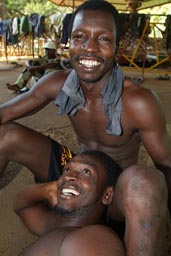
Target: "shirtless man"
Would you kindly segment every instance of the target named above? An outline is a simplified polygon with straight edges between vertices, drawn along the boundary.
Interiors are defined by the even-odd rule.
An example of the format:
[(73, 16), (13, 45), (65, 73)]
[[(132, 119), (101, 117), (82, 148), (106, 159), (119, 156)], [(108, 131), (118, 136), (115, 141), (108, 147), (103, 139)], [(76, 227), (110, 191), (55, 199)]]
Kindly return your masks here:
[(115, 233), (109, 228), (104, 226), (102, 221), (106, 206), (111, 204), (114, 191), (115, 184), (118, 177), (121, 172), (121, 168), (108, 156), (100, 151), (88, 151), (76, 156), (64, 167), (63, 172), (58, 181), (33, 185), (30, 186), (19, 193), (14, 204), (14, 211), (18, 214), (25, 225), (31, 232), (41, 237), (33, 244), (27, 247), (20, 255), (27, 256), (41, 255), (52, 256), (88, 256), (107, 256), (125, 256), (124, 248), (122, 243)]
[(2, 173), (11, 159), (27, 167), (42, 182), (56, 180), (60, 175), (60, 170), (56, 165), (56, 161), (62, 161), (61, 165), (65, 164), (65, 157), (72, 157), (69, 150), (53, 141), (48, 137), (11, 121), (36, 112), (53, 100), (59, 107), (60, 113), (68, 114), (76, 134), (80, 152), (92, 149), (97, 149), (110, 155), (124, 170), (120, 179), (117, 183), (114, 203), (110, 210), (111, 218), (126, 221), (125, 243), (128, 256), (153, 256), (163, 255), (164, 247), (163, 236), (167, 212), (167, 190), (164, 177), (161, 172), (147, 168), (136, 166), (140, 144), (142, 142), (158, 168), (165, 174), (170, 192), (171, 188), (170, 170), (171, 166), (171, 146), (166, 129), (165, 119), (161, 105), (157, 97), (148, 90), (137, 86), (132, 80), (124, 79), (121, 69), (114, 62), (118, 39), (117, 34), (117, 12), (107, 1), (86, 1), (76, 10), (71, 27), (70, 52), (70, 60), (73, 67), (73, 71), (57, 71), (39, 80), (38, 84), (25, 94), (17, 97), (10, 101), (0, 106), (0, 169)]

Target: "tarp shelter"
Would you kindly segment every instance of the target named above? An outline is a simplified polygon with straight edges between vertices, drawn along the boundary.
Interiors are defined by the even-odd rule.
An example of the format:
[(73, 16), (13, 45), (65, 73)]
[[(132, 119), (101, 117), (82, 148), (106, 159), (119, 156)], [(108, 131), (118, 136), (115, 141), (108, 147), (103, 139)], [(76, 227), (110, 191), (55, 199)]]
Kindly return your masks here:
[[(141, 10), (154, 7), (157, 6), (163, 5), (164, 4), (171, 3), (171, 0), (109, 0), (109, 2), (115, 6), (118, 11), (122, 11), (123, 12), (128, 10), (128, 5), (127, 7), (128, 2), (138, 2), (139, 4), (139, 6), (137, 10)], [(85, 1), (79, 0), (49, 0), (55, 4), (61, 6), (72, 7), (74, 8), (83, 3)]]

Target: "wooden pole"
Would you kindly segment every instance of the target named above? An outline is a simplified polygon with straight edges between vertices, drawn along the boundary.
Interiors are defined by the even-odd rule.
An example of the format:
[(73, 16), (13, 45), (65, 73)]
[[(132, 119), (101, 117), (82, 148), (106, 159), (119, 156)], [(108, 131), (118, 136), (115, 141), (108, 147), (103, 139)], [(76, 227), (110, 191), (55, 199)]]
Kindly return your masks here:
[(2, 14), (2, 20), (5, 20), (6, 18), (6, 9), (5, 0), (2, 0), (1, 8)]

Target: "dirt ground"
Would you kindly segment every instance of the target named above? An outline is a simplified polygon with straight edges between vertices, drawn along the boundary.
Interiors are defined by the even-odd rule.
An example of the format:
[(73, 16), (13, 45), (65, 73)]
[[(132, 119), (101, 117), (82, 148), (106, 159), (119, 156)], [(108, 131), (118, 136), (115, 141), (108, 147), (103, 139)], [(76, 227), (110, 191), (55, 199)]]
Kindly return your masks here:
[[(3, 180), (0, 183), (0, 230), (1, 234), (0, 239), (0, 256), (17, 256), (21, 249), (36, 239), (36, 237), (32, 235), (25, 229), (20, 221), (13, 211), (13, 204), (14, 198), (17, 192), (27, 185), (34, 182), (32, 176), (26, 168), (22, 167), (20, 171), (20, 166), (19, 166), (11, 162), (11, 173), (7, 173)], [(27, 126), (47, 134), (49, 134), (53, 137), (58, 137), (58, 140), (69, 146), (72, 150), (76, 150), (76, 144), (75, 137), (67, 117), (56, 116), (57, 110), (53, 103), (52, 103), (38, 113), (30, 117), (25, 118), (17, 121)], [(157, 80), (156, 76), (161, 73), (159, 69), (158, 71), (150, 73), (145, 73), (145, 79), (142, 84), (143, 86), (153, 90), (158, 94), (162, 102), (166, 116), (168, 132), (171, 136), (171, 80)], [(8, 90), (5, 85), (8, 82), (14, 82), (16, 77), (20, 74), (22, 68), (14, 68), (14, 65), (0, 63), (0, 104), (16, 97), (16, 94)], [(139, 162), (148, 165), (152, 165), (150, 158), (148, 158), (144, 149), (142, 146), (139, 161)], [(127, 76), (132, 76), (136, 78), (141, 77), (141, 73), (140, 73), (127, 68), (123, 70)]]

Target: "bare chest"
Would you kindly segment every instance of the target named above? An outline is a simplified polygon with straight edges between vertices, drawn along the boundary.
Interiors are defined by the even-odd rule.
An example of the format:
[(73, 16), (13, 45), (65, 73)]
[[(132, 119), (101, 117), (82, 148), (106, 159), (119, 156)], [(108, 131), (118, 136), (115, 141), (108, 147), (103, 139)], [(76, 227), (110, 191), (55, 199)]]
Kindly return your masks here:
[(126, 115), (122, 111), (121, 118), (121, 124), (122, 134), (118, 135), (109, 135), (107, 132), (107, 127), (109, 124), (109, 120), (105, 112), (104, 105), (103, 105), (101, 100), (97, 100), (99, 101), (90, 102), (82, 109), (77, 112), (77, 114), (73, 117), (71, 117), (71, 121), (77, 137), (79, 142), (80, 141), (91, 141), (99, 144), (105, 146), (111, 147), (115, 146), (116, 147), (122, 145), (126, 143), (130, 140), (133, 135), (133, 130), (127, 121)]
[(121, 118), (122, 131), (123, 131), (121, 135), (115, 136), (117, 135), (109, 135), (106, 131), (106, 127), (108, 123), (108, 119), (105, 114), (103, 109), (100, 108), (95, 111), (95, 109), (91, 112), (85, 110), (81, 110), (76, 116), (71, 118), (72, 123), (75, 131), (78, 143), (78, 151), (80, 152), (88, 150), (99, 150), (109, 155), (124, 169), (129, 166), (137, 163), (138, 155), (140, 144), (140, 138), (139, 133), (131, 128), (126, 121), (128, 119), (123, 116)]

